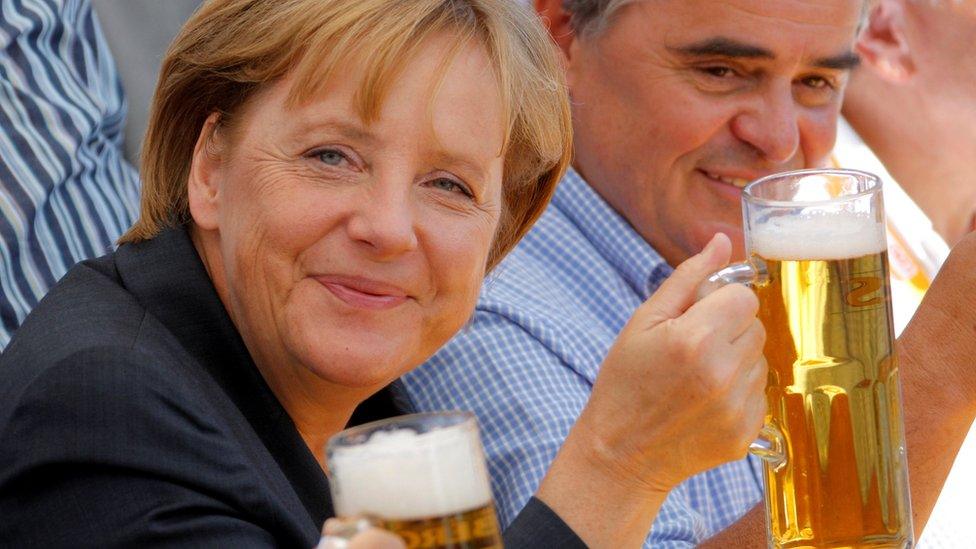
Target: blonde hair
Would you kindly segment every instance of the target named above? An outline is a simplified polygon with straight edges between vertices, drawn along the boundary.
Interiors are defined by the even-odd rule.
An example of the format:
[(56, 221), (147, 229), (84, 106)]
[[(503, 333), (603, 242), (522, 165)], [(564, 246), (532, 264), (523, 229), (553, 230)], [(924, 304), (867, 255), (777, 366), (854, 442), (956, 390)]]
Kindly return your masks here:
[(186, 185), (195, 144), (207, 118), (217, 112), (222, 125), (230, 123), (249, 98), (264, 87), (292, 73), (295, 78), (288, 100), (299, 104), (323, 89), (341, 63), (360, 59), (366, 70), (357, 95), (357, 108), (365, 123), (375, 120), (399, 67), (420, 49), (427, 37), (446, 32), (457, 38), (455, 53), (474, 39), (483, 46), (492, 63), (498, 83), (505, 117), (503, 213), (487, 263), (489, 270), (517, 243), (545, 208), (571, 157), (571, 120), (564, 76), (552, 42), (534, 15), (510, 0), (209, 0), (192, 16), (170, 47), (164, 59), (153, 102), (141, 162), (143, 184), (140, 217), (119, 244), (151, 239), (165, 228), (191, 222)]

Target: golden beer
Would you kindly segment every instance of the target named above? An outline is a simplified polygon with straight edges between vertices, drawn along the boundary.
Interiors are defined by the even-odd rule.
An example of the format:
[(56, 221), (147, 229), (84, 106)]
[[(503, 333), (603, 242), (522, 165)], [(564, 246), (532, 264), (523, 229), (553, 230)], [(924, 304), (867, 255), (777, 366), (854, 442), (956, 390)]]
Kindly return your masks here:
[(767, 508), (770, 532), (778, 547), (911, 547), (912, 541), (897, 364), (894, 355), (886, 252), (829, 260), (799, 260), (762, 256), (763, 251), (753, 248), (753, 263), (766, 265), (768, 281), (755, 287), (760, 301), (760, 318), (767, 332), (765, 354), (769, 367), (767, 423), (781, 431), (785, 444), (786, 464), (779, 469), (766, 465)]
[(378, 520), (379, 526), (395, 533), (403, 539), (408, 549), (501, 549), (503, 545), (500, 530), (493, 506), (490, 502), (486, 505), (476, 509), (438, 517), (413, 520)]
[(469, 412), (442, 412), (408, 415), (366, 424), (343, 431), (331, 439), (327, 448), (332, 498), (337, 516), (347, 519), (363, 519), (370, 524), (394, 532), (402, 538), (409, 549), (459, 549), (502, 548), (503, 542), (493, 502), (488, 474), (475, 416)]

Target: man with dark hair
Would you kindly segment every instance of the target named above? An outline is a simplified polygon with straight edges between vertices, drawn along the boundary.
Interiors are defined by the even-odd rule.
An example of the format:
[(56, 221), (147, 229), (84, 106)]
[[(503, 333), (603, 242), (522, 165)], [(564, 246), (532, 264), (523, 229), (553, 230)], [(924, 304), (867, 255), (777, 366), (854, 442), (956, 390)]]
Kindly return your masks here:
[[(532, 494), (588, 398), (608, 349), (635, 309), (651, 295), (676, 265), (697, 252), (718, 231), (729, 235), (742, 258), (741, 190), (747, 182), (773, 172), (827, 165), (830, 160), (843, 91), (858, 59), (853, 47), (867, 8), (862, 0), (801, 0), (785, 2), (754, 0), (537, 0), (536, 7), (563, 53), (573, 105), (575, 160), (546, 213), (485, 285), (471, 325), (404, 383), (409, 398), (417, 409), (472, 409), (480, 418), (501, 520), (511, 520)], [(956, 252), (901, 341), (910, 469), (916, 530), (920, 532), (953, 459), (947, 448), (959, 447), (976, 410), (976, 371), (969, 366), (974, 348), (970, 317), (976, 305), (966, 290), (976, 258), (976, 241), (968, 241)], [(765, 546), (760, 463), (751, 457), (694, 476), (670, 492), (644, 546), (688, 547), (709, 540), (716, 547)], [(619, 421), (646, 411), (621, 409)], [(648, 365), (665, 357), (647, 356)]]

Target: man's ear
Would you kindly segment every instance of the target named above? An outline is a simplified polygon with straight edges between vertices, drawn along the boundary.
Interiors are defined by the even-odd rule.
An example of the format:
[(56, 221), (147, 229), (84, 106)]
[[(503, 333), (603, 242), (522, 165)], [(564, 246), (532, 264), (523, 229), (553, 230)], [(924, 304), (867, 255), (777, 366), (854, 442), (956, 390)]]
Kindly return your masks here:
[(906, 82), (916, 73), (915, 61), (905, 31), (906, 22), (904, 9), (898, 0), (879, 0), (871, 11), (867, 26), (862, 32), (856, 45), (857, 51), (866, 65), (884, 79), (894, 82)]
[(576, 74), (575, 70), (580, 62), (579, 55), (581, 44), (572, 24), (572, 15), (563, 8), (563, 0), (534, 0), (534, 6), (542, 21), (548, 30), (551, 37), (560, 50), (562, 66), (566, 72), (567, 83), (571, 95), (574, 88), (574, 82)]
[(220, 172), (223, 162), (224, 149), (219, 122), (221, 116), (215, 112), (209, 115), (201, 129), (193, 153), (188, 178), (188, 201), (191, 215), (196, 226), (206, 230), (216, 230), (218, 223), (220, 188)]
[(576, 37), (571, 24), (571, 14), (563, 8), (563, 0), (534, 0), (534, 7), (553, 40), (562, 52), (564, 59), (564, 66), (569, 59), (571, 52), (571, 46)]

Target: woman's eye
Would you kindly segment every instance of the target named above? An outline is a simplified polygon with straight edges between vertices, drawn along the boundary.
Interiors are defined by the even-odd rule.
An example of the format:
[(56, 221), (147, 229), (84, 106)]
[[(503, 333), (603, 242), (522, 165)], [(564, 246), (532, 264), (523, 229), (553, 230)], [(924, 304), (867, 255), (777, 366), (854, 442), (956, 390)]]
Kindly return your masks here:
[(473, 195), (468, 188), (458, 182), (448, 178), (437, 178), (430, 182), (431, 186), (437, 189), (449, 192), (456, 192), (468, 197), (473, 197)]
[(347, 161), (347, 157), (340, 151), (332, 149), (318, 151), (317, 156), (320, 161), (330, 166), (338, 166)]

